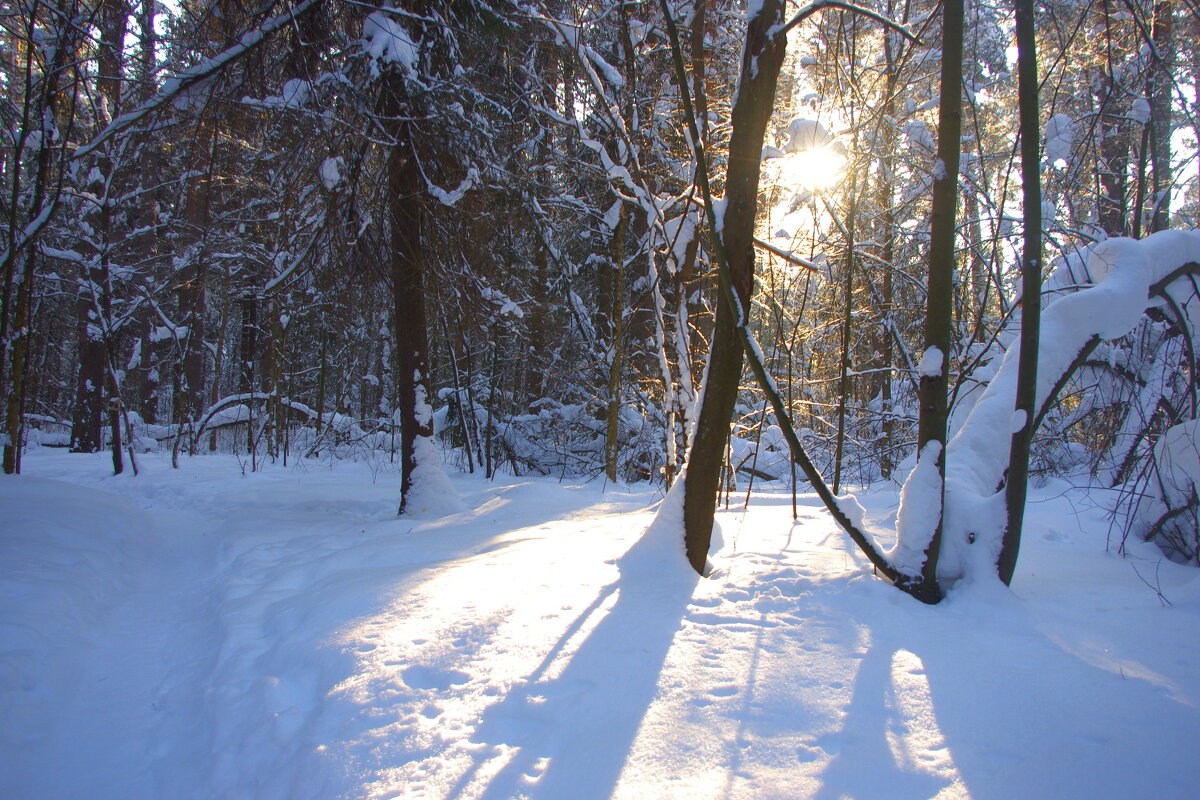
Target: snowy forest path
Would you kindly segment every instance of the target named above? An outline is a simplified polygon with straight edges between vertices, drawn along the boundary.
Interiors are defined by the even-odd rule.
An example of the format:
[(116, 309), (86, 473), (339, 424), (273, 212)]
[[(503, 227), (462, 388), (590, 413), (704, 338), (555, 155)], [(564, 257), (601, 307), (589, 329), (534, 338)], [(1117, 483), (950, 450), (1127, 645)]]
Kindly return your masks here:
[[(3, 764), (0, 796), (84, 798), (183, 797), (203, 779), (204, 752), (210, 740), (203, 711), (217, 634), (211, 592), (218, 562), (220, 515), (178, 507), (171, 493), (155, 499), (162, 487), (122, 480), (89, 481), (96, 489), (75, 486), (65, 501), (58, 481), (34, 478), (15, 486), (17, 523), (28, 523), (30, 549), (10, 551), (13, 563), (29, 578), (40, 572), (55, 579), (51, 593), (15, 595), (10, 608), (48, 647), (46, 659), (27, 665), (26, 691), (64, 699), (51, 713), (15, 722), (13, 729), (40, 745), (33, 754), (13, 749), (11, 764)], [(75, 481), (74, 469), (52, 477)], [(5, 795), (8, 779), (19, 793)]]
[[(1196, 772), (1188, 747), (1200, 734), (1200, 661), (1192, 631), (1200, 618), (1200, 585), (1192, 571), (1164, 563), (1160, 586), (1177, 606), (1165, 609), (1125, 562), (1103, 552), (1103, 514), (1046, 495), (1014, 593), (964, 593), (936, 609), (919, 604), (877, 580), (810, 494), (803, 497), (797, 522), (784, 493), (755, 494), (749, 508), (718, 512), (722, 536), (711, 580), (700, 580), (687, 568), (670, 525), (646, 535), (656, 491), (529, 479), (453, 478), (468, 511), (446, 516), (396, 517), (394, 476), (357, 463), (239, 474), (227, 458), (188, 458), (177, 472), (154, 460), (139, 478), (107, 476), (102, 459), (49, 453), (31, 461), (39, 476), (0, 482), (0, 798), (331, 800), (380, 796), (445, 800), (693, 798), (980, 797), (1044, 796), (1046, 787), (1067, 786), (1093, 796), (1190, 796)], [(885, 528), (894, 521), (895, 493), (863, 494), (871, 518)]]
[[(60, 776), (60, 797), (180, 797), (178, 788), (203, 784), (204, 751), (211, 736), (202, 710), (215, 655), (216, 622), (212, 612), (211, 592), (217, 558), (214, 537), (222, 520), (172, 509), (168, 511), (146, 510), (147, 526), (140, 534), (138, 559), (129, 562), (131, 588), (94, 632), (93, 649), (83, 660), (78, 702), (72, 709), (77, 718), (64, 722), (77, 733), (78, 741), (61, 743), (73, 753), (63, 763), (75, 763), (69, 774)], [(157, 761), (170, 760), (171, 770), (155, 769)]]

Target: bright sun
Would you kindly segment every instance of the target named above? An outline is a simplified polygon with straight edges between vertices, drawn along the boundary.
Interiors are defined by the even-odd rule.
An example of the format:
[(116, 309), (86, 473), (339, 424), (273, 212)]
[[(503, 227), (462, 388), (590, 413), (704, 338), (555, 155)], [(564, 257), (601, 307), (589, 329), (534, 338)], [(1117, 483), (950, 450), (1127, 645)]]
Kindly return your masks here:
[(779, 182), (784, 185), (801, 187), (813, 190), (826, 189), (835, 185), (841, 179), (841, 171), (844, 165), (844, 157), (830, 148), (817, 148), (810, 150), (795, 152), (778, 159), (779, 175)]

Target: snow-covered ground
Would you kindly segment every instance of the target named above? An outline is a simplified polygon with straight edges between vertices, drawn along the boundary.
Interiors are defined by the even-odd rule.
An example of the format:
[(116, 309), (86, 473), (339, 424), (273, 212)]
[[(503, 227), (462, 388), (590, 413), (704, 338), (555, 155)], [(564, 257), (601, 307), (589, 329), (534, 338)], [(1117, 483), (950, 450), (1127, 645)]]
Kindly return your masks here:
[[(1161, 561), (1148, 546), (1123, 559), (1105, 552), (1107, 521), (1087, 496), (1059, 484), (1034, 492), (1014, 593), (972, 591), (927, 608), (878, 581), (812, 497), (804, 495), (797, 523), (786, 495), (763, 494), (720, 515), (723, 538), (712, 580), (691, 578), (641, 534), (652, 518), (653, 491), (519, 479), (452, 478), (468, 510), (445, 518), (396, 518), (397, 475), (355, 463), (243, 474), (233, 458), (198, 456), (174, 472), (160, 457), (144, 456), (142, 477), (110, 477), (106, 458), (39, 450), (26, 455), (25, 476), (0, 479), (0, 796), (8, 800), (246, 798), (725, 798), (1192, 798), (1200, 791), (1200, 573)], [(896, 512), (894, 489), (862, 498), (874, 521), (887, 526)]]

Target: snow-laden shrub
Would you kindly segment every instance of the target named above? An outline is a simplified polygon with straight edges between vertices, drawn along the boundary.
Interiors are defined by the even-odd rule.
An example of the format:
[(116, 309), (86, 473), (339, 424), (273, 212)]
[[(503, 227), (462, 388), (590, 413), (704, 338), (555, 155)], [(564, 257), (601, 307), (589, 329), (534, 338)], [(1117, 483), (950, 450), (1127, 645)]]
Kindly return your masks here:
[(1200, 487), (1200, 420), (1192, 419), (1168, 429), (1154, 445), (1144, 480), (1140, 481), (1141, 491), (1136, 497), (1130, 514), (1133, 530), (1142, 537), (1157, 544), (1172, 561), (1200, 566), (1200, 521), (1198, 517), (1198, 491)]

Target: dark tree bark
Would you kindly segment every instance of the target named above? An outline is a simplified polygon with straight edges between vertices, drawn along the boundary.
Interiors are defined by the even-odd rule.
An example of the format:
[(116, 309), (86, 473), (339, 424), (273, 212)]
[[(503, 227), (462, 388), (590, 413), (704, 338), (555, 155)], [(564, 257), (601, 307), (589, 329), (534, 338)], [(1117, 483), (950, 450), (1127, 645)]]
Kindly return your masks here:
[(765, 0), (760, 10), (749, 23), (736, 102), (733, 109), (723, 222), (719, 235), (723, 242), (738, 309), (724, 297), (717, 303), (715, 327), (709, 357), (708, 374), (684, 482), (684, 533), (687, 556), (695, 571), (703, 573), (709, 549), (720, 474), (743, 363), (743, 345), (734, 328), (748, 318), (754, 271), (753, 230), (756, 215), (762, 144), (774, 102), (778, 76), (786, 50), (786, 35), (772, 29), (783, 24), (783, 0)]
[(79, 363), (73, 409), (70, 451), (80, 453), (93, 453), (101, 450), (107, 382), (105, 378), (105, 347), (100, 338), (98, 321), (94, 320), (94, 303), (88, 295), (77, 300), (77, 312), (79, 319), (77, 327)]
[[(897, 229), (894, 206), (895, 190), (895, 154), (898, 150), (898, 131), (894, 125), (883, 125), (881, 156), (878, 172), (877, 201), (881, 213), (877, 238), (881, 243), (879, 255), (882, 261), (881, 311), (884, 327), (878, 334), (880, 408), (882, 413), (880, 457), (880, 475), (886, 479), (892, 478), (894, 463), (892, 451), (895, 426), (893, 411), (893, 368), (895, 360), (893, 327), (896, 312), (894, 278)], [(883, 44), (886, 67), (886, 80), (884, 94), (883, 119), (894, 118), (899, 77), (898, 53), (894, 37), (885, 35)], [(890, 2), (887, 11), (893, 11)]]
[(191, 161), (191, 174), (187, 181), (183, 217), (191, 229), (193, 240), (193, 251), (183, 273), (178, 293), (180, 324), (188, 328), (183, 343), (181, 382), (176, 400), (176, 420), (184, 424), (195, 422), (203, 411), (205, 400), (204, 392), (206, 372), (204, 340), (207, 305), (206, 289), (207, 253), (206, 233), (209, 227), (212, 186), (212, 171), (216, 129), (211, 110), (206, 109), (196, 134)]
[[(114, 332), (108, 329), (111, 313), (110, 256), (115, 243), (110, 186), (115, 164), (100, 150), (89, 192), (102, 201), (87, 208), (84, 214), (88, 229), (82, 239), (87, 258), (83, 270), (80, 294), (76, 303), (79, 364), (71, 439), (71, 452), (98, 452), (102, 443), (102, 428), (111, 404), (118, 401), (119, 388), (111, 372), (110, 358), (115, 344), (112, 340)], [(120, 113), (123, 72), (121, 49), (125, 38), (128, 10), (123, 0), (104, 0), (98, 10), (100, 38), (96, 65), (97, 97), (103, 100), (99, 118), (101, 124)], [(114, 425), (114, 463), (119, 474), (120, 447)]]
[(255, 391), (256, 364), (258, 359), (258, 312), (259, 298), (252, 292), (248, 292), (240, 298), (240, 310), (241, 314), (239, 350), (239, 377), (238, 390), (241, 394)]
[(617, 224), (611, 240), (611, 265), (606, 272), (605, 287), (607, 311), (604, 329), (607, 335), (606, 415), (605, 466), (607, 479), (614, 482), (618, 479), (617, 469), (620, 449), (619, 426), (621, 403), (620, 390), (621, 375), (624, 359), (624, 303), (625, 285), (624, 274), (625, 244), (629, 221), (629, 204), (622, 203)]
[(409, 93), (403, 76), (392, 69), (384, 75), (381, 99), (381, 113), (393, 138), (387, 161), (388, 189), (388, 221), (391, 243), (390, 263), (393, 297), (393, 317), (396, 333), (397, 392), (401, 422), (401, 493), (400, 514), (406, 510), (417, 465), (416, 441), (418, 437), (433, 438), (432, 417), (421, 412), (428, 402), (428, 344), (426, 320), (424, 274), (424, 255), (421, 235), (425, 186), (417, 158), (414, 127), (408, 120), (415, 116), (415, 102)]
[(997, 567), (1000, 579), (1007, 585), (1012, 580), (1019, 550), (1026, 499), (1030, 448), (1036, 417), (1038, 354), (1040, 337), (1041, 249), (1042, 225), (1041, 206), (1038, 87), (1034, 9), (1033, 0), (1016, 0), (1016, 35), (1018, 51), (1018, 80), (1024, 224), (1021, 331), (1015, 409), (1024, 418), (1021, 427), (1012, 435), (1008, 470), (1005, 483), (1006, 525)]
[(838, 400), (835, 445), (833, 490), (835, 494), (839, 493), (842, 479), (847, 407), (849, 400), (853, 313), (853, 303), (855, 279), (855, 248), (857, 171), (851, 174), (849, 193), (850, 205), (846, 220), (846, 266), (842, 320)]
[(1129, 234), (1128, 215), (1128, 175), (1130, 141), (1129, 121), (1120, 109), (1119, 88), (1114, 79), (1114, 67), (1123, 56), (1123, 52), (1115, 49), (1113, 41), (1113, 0), (1100, 0), (1100, 12), (1103, 18), (1105, 59), (1098, 97), (1099, 112), (1098, 131), (1098, 155), (1097, 172), (1100, 188), (1098, 203), (1098, 224), (1110, 237), (1125, 236)]
[[(27, 190), (21, 184), (23, 173), (19, 164), (13, 164), (11, 184), (4, 189), (8, 192), (3, 249), (0, 253), (0, 370), (4, 370), (2, 387), (5, 397), (5, 442), (3, 448), (3, 471), (7, 474), (20, 473), (32, 314), (34, 263), (33, 244), (59, 207), (62, 194), (62, 150), (45, 144), (54, 140), (55, 122), (66, 105), (66, 127), (68, 134), (74, 123), (74, 105), (64, 103), (70, 93), (64, 86), (79, 33), (72, 21), (56, 18), (52, 9), (47, 11), (48, 20), (38, 16), (39, 7), (34, 6), (34, 12), (28, 15), (24, 41), (32, 43), (37, 29), (53, 37), (53, 59), (44, 65), (41, 81), (34, 81), (34, 56), (31, 48), (25, 52), (23, 68), (25, 83), (22, 99), (20, 125), (15, 151), (20, 156), (35, 134), (40, 144), (34, 151), (33, 186)], [(20, 199), (23, 191), (31, 191), (31, 202), (23, 209)]]
[(1168, 229), (1170, 213), (1170, 197), (1173, 185), (1173, 171), (1171, 162), (1172, 104), (1174, 45), (1174, 3), (1169, 0), (1159, 0), (1155, 3), (1152, 37), (1156, 55), (1147, 86), (1151, 113), (1149, 133), (1149, 152), (1152, 191), (1147, 233)]
[(709, 26), (707, 15), (708, 0), (694, 0), (690, 32), (691, 62), (693, 85), (692, 92), (695, 104), (695, 112), (702, 142), (708, 142), (708, 114), (705, 37), (708, 32)]
[[(948, 415), (949, 362), (953, 329), (953, 275), (956, 267), (955, 244), (962, 122), (962, 66), (964, 19), (963, 0), (943, 0), (942, 62), (937, 153), (934, 174), (925, 323), (924, 364), (939, 363), (939, 369), (924, 369), (918, 384), (919, 419), (918, 424), (918, 451), (921, 458), (927, 457), (930, 447), (937, 447), (936, 464), (942, 486), (945, 473), (945, 450)], [(942, 508), (943, 500), (939, 494), (937, 521), (927, 550), (920, 580), (921, 591), (940, 597), (936, 576), (943, 526)]]

